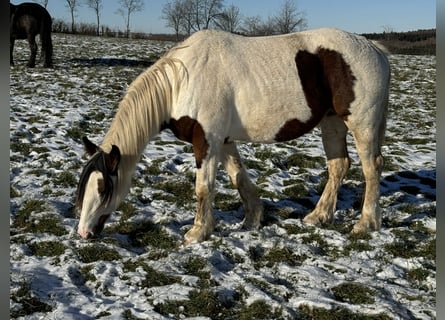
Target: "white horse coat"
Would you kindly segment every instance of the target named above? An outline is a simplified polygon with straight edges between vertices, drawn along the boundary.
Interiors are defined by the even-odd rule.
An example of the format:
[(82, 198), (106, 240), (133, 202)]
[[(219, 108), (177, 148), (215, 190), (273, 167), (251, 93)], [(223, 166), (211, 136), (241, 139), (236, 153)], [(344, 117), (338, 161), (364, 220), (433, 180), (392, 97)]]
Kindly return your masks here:
[[(223, 162), (234, 184), (239, 190), (245, 209), (245, 228), (259, 228), (263, 215), (263, 209), (255, 188), (249, 179), (235, 145), (236, 141), (274, 142), (294, 139), (320, 125), (328, 163), (329, 178), (324, 191), (314, 211), (305, 217), (304, 221), (313, 224), (332, 222), (338, 189), (349, 166), (346, 144), (346, 134), (348, 129), (352, 132), (363, 167), (366, 184), (365, 196), (361, 218), (354, 227), (354, 232), (380, 229), (381, 222), (379, 204), (379, 180), (383, 162), (380, 150), (384, 134), (387, 109), (390, 69), (386, 55), (380, 47), (362, 37), (335, 29), (320, 29), (284, 35), (263, 37), (244, 37), (218, 31), (199, 31), (170, 51), (154, 65), (137, 77), (120, 103), (119, 109), (100, 147), (84, 139), (88, 154), (95, 155), (89, 162), (105, 162), (105, 166), (87, 164), (79, 183), (77, 205), (81, 213), (78, 233), (85, 238), (100, 232), (106, 219), (127, 194), (135, 166), (148, 141), (161, 130), (168, 128), (179, 138), (193, 144), (197, 164), (196, 183), (198, 210), (193, 227), (185, 234), (186, 242), (202, 241), (209, 236), (215, 225), (212, 209), (216, 166), (219, 161)], [(109, 181), (101, 192), (106, 192), (108, 201), (102, 201), (98, 180)]]

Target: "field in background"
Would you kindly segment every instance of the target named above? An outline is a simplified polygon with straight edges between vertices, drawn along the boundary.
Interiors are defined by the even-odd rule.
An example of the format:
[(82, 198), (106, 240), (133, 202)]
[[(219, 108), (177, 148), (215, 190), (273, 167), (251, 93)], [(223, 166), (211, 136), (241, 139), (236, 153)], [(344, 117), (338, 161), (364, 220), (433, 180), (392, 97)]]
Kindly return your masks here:
[(10, 69), (10, 242), (10, 313), (12, 318), (98, 319), (112, 316), (127, 319), (175, 319), (198, 316), (214, 319), (399, 319), (435, 319), (436, 240), (436, 102), (435, 91), (436, 65), (435, 56), (394, 55), (389, 58), (393, 67), (387, 137), (383, 152), (386, 160), (382, 183), (383, 230), (361, 237), (354, 237), (348, 234), (358, 217), (363, 187), (361, 168), (350, 137), (350, 155), (353, 162), (340, 193), (335, 223), (327, 228), (316, 228), (302, 224), (301, 218), (314, 207), (325, 181), (325, 161), (318, 129), (288, 144), (244, 144), (239, 147), (251, 177), (257, 184), (266, 209), (266, 225), (259, 231), (241, 231), (240, 227), (243, 216), (240, 199), (222, 168), (218, 170), (215, 210), (218, 226), (211, 238), (202, 244), (181, 247), (182, 236), (192, 224), (196, 203), (194, 192), (194, 162), (191, 145), (176, 140), (170, 132), (163, 132), (147, 147), (137, 168), (130, 194), (108, 223), (101, 238), (84, 242), (75, 233), (77, 221), (73, 208), (73, 198), (84, 159), (80, 137), (86, 134), (93, 141), (100, 142), (127, 87), (136, 76), (174, 44), (169, 42), (88, 37), (56, 34), (54, 38), (55, 69), (27, 69), (25, 65), (29, 52), (25, 41), (17, 41), (15, 56), (16, 66)]

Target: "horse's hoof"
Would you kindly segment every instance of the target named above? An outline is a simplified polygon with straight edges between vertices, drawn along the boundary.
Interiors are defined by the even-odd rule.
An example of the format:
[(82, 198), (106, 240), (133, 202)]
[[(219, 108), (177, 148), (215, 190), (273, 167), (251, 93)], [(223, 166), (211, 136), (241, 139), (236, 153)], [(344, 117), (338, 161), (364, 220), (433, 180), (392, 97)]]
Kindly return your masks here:
[(381, 225), (382, 224), (377, 221), (365, 221), (359, 220), (354, 226), (351, 232), (351, 233), (356, 234), (368, 233), (369, 232), (376, 231), (380, 230)]
[(309, 214), (303, 219), (303, 223), (307, 224), (308, 225), (319, 226), (325, 224), (329, 221), (329, 219), (325, 217), (313, 214)]
[(203, 227), (199, 227), (193, 226), (185, 235), (183, 244), (186, 245), (197, 243), (204, 241), (210, 236), (210, 233), (206, 232), (205, 231)]
[(248, 221), (244, 220), (242, 224), (242, 229), (245, 230), (257, 230), (261, 228), (262, 224), (263, 223), (261, 223), (263, 219), (256, 219), (253, 221)]

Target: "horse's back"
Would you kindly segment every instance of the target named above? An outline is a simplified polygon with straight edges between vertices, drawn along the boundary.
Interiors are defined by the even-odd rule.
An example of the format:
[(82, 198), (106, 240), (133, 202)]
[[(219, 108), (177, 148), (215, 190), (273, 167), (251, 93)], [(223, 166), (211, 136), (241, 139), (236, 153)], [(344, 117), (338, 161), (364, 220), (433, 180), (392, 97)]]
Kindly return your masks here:
[(375, 43), (361, 36), (333, 28), (322, 28), (283, 35), (256, 37), (247, 37), (220, 31), (210, 30), (199, 31), (191, 36), (171, 51), (170, 55), (178, 58), (192, 69), (197, 68), (202, 75), (208, 70), (213, 79), (216, 73), (226, 73), (230, 72), (251, 74), (257, 72), (269, 77), (273, 76), (277, 68), (284, 67), (296, 72), (296, 58), (299, 52), (305, 52), (316, 55), (322, 50), (328, 50), (334, 52), (345, 61), (357, 78), (362, 78), (371, 81), (375, 81), (374, 77), (387, 77), (389, 72), (389, 64), (385, 52)]
[[(229, 129), (237, 140), (272, 141), (285, 138), (277, 137), (278, 131), (289, 121), (293, 119), (304, 125), (300, 126), (301, 130), (293, 134), (294, 138), (312, 129), (329, 109), (333, 110), (344, 119), (353, 112), (356, 116), (385, 99), (389, 77), (389, 67), (387, 57), (374, 43), (360, 36), (336, 29), (317, 29), (283, 35), (260, 37), (246, 37), (213, 30), (197, 32), (167, 54), (182, 61), (188, 72), (188, 90), (184, 90), (172, 115), (178, 118), (186, 114), (194, 116), (218, 114), (224, 111), (224, 117), (233, 125)], [(208, 124), (209, 130), (217, 125), (218, 118), (203, 118), (198, 120)], [(199, 112), (202, 107), (206, 107), (206, 112)]]
[[(10, 3), (10, 18), (11, 28), (19, 28), (25, 25), (31, 24), (31, 23), (39, 25), (42, 24), (51, 26), (52, 22), (52, 18), (48, 11), (44, 7), (37, 3), (27, 2), (16, 5)], [(22, 22), (23, 18), (27, 20), (27, 22)]]

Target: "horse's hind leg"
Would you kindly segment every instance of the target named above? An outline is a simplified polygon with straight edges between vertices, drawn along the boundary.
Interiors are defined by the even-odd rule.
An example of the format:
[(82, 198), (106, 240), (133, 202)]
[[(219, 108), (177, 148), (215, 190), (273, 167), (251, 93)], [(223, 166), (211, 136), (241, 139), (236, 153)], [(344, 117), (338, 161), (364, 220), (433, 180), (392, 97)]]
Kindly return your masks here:
[(352, 232), (357, 233), (366, 232), (372, 230), (379, 230), (381, 226), (381, 213), (379, 204), (380, 188), (380, 180), (383, 164), (383, 158), (380, 153), (380, 146), (383, 134), (384, 125), (383, 122), (381, 126), (372, 126), (368, 129), (356, 130), (352, 132), (355, 140), (358, 153), (361, 160), (363, 172), (365, 179), (365, 191), (362, 209), (361, 218), (354, 226)]
[(263, 219), (263, 206), (261, 201), (259, 198), (256, 188), (249, 178), (246, 169), (243, 165), (235, 143), (228, 143), (223, 146), (222, 161), (228, 173), (233, 184), (238, 190), (242, 200), (245, 212), (245, 218), (243, 224), (245, 229), (259, 228)]
[(38, 47), (35, 40), (35, 37), (31, 36), (29, 36), (28, 39), (28, 41), (31, 53), (30, 56), (27, 66), (31, 68), (35, 67), (36, 58)]
[(327, 157), (328, 171), (328, 179), (322, 194), (314, 210), (303, 219), (305, 223), (316, 225), (332, 222), (336, 206), (338, 191), (341, 185), (343, 179), (349, 168), (350, 163), (347, 150), (346, 141), (347, 127), (342, 119), (335, 115), (324, 117), (320, 124), (322, 135), (323, 146)]

